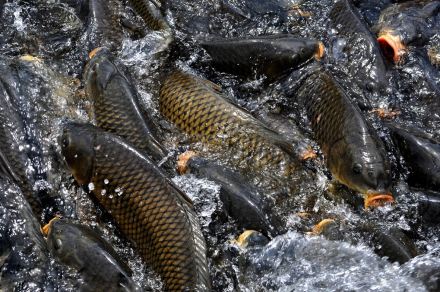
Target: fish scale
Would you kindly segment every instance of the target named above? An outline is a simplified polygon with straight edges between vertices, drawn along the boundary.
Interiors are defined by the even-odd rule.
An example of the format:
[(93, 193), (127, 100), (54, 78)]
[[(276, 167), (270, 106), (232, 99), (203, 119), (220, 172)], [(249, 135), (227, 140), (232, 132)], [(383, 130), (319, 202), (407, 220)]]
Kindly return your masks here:
[(234, 166), (244, 165), (246, 169), (259, 173), (268, 167), (275, 167), (279, 169), (286, 175), (303, 170), (301, 166), (294, 156), (294, 150), (288, 142), (253, 117), (246, 111), (229, 101), (228, 97), (220, 92), (217, 87), (209, 82), (175, 70), (165, 78), (160, 90), (160, 111), (182, 130), (202, 141), (218, 147), (226, 147), (233, 149), (239, 158), (231, 158)]
[[(94, 136), (94, 154), (92, 178), (85, 183), (93, 184), (92, 192), (114, 219), (121, 230), (135, 241), (149, 264), (160, 274), (166, 286), (166, 291), (181, 291), (185, 289), (200, 289), (196, 291), (210, 291), (210, 282), (206, 259), (206, 245), (196, 215), (189, 204), (170, 183), (166, 177), (153, 163), (127, 143), (116, 136), (109, 133), (102, 132), (97, 128), (90, 126), (86, 130), (88, 135)], [(72, 131), (81, 127), (74, 124), (66, 127), (63, 135), (67, 135)], [(73, 152), (63, 149), (63, 155), (68, 156), (74, 156)]]
[(298, 94), (299, 101), (305, 105), (306, 113), (315, 137), (319, 144), (327, 160), (329, 169), (337, 180), (361, 193), (366, 196), (366, 206), (368, 206), (368, 198), (373, 197), (377, 194), (385, 194), (389, 192), (391, 182), (390, 175), (390, 166), (385, 147), (372, 126), (364, 117), (357, 106), (323, 67), (317, 66), (303, 85)]
[(43, 208), (41, 200), (36, 192), (32, 188), (35, 182), (37, 175), (36, 171), (32, 166), (33, 164), (26, 151), (28, 144), (25, 140), (26, 127), (17, 109), (12, 104), (9, 99), (12, 98), (6, 93), (6, 89), (0, 81), (0, 121), (1, 125), (0, 130), (0, 148), (8, 160), (8, 162), (12, 170), (18, 177), (21, 189), (25, 197), (38, 219), (41, 219), (42, 210)]
[(131, 0), (130, 2), (135, 10), (150, 27), (154, 30), (164, 30), (168, 31), (169, 28), (163, 17), (158, 9), (154, 5), (150, 0)]

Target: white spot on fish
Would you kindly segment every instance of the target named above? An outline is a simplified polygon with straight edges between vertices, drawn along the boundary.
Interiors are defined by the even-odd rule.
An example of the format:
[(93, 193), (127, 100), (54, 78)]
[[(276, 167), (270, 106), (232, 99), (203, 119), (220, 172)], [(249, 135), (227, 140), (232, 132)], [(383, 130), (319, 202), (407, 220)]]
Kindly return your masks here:
[(89, 183), (88, 186), (88, 187), (90, 191), (94, 190), (94, 184), (93, 183)]

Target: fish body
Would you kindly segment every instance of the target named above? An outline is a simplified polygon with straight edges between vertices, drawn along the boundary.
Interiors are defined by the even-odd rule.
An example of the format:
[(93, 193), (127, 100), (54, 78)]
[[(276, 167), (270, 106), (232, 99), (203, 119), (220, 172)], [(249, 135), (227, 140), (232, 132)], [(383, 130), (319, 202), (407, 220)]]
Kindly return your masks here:
[(431, 188), (438, 189), (440, 186), (440, 144), (436, 141), (428, 137), (426, 133), (420, 131), (414, 128), (395, 126), (389, 126), (392, 136), (405, 162), (405, 166), (409, 168), (410, 172), (409, 177), (409, 183), (420, 185)]
[(206, 259), (206, 244), (200, 229), (198, 220), (191, 206), (178, 188), (174, 186), (161, 170), (146, 157), (122, 139), (112, 134), (104, 132), (94, 126), (75, 123), (69, 123), (64, 126), (63, 134), (61, 138), (62, 152), (77, 182), (88, 187), (96, 198), (111, 215), (123, 233), (135, 241), (148, 264), (152, 266), (165, 283), (165, 291), (211, 291), (209, 275)]
[(18, 187), (10, 181), (2, 174), (0, 174), (0, 243), (1, 291), (34, 291), (38, 292), (49, 291), (55, 291), (54, 286), (49, 276), (50, 270), (49, 256), (44, 239), (40, 230), (38, 221), (33, 213), (31, 208)]
[(383, 11), (380, 16), (379, 21), (371, 29), (377, 34), (379, 43), (383, 48), (387, 56), (398, 63), (405, 54), (406, 46), (410, 45), (415, 46), (425, 45), (440, 27), (439, 15), (440, 11), (440, 1), (435, 1), (418, 0), (416, 1), (409, 1), (393, 5)]
[(104, 46), (110, 48), (110, 50), (117, 50), (122, 45), (122, 41), (125, 36), (123, 28), (120, 21), (119, 8), (120, 3), (117, 3), (113, 0), (106, 1), (102, 0), (89, 0), (87, 28), (87, 33), (89, 44), (89, 51), (98, 47)]
[(339, 182), (363, 194), (367, 197), (371, 197), (381, 194), (389, 194), (391, 182), (390, 165), (386, 150), (381, 140), (370, 123), (366, 121), (360, 110), (350, 99), (329, 73), (323, 69), (318, 69), (307, 79), (301, 89), (298, 97), (305, 107), (314, 135), (320, 146), (327, 161), (329, 170)]
[(287, 140), (291, 143), (297, 154), (297, 159), (301, 161), (307, 158), (316, 156), (313, 151), (309, 142), (299, 131), (298, 127), (292, 119), (283, 116), (278, 114), (262, 110), (260, 110), (252, 113), (254, 116)]
[(211, 160), (205, 159), (194, 155), (189, 158), (185, 166), (187, 173), (191, 173), (205, 178), (215, 182), (221, 186), (220, 193), (220, 198), (229, 215), (238, 223), (239, 227), (246, 229), (258, 230), (264, 232), (265, 234), (269, 233), (275, 237), (278, 233), (277, 229), (282, 230), (282, 227), (275, 224), (279, 228), (274, 228), (263, 209), (264, 205), (257, 195), (258, 191), (255, 187), (240, 174), (218, 164)]
[(155, 0), (154, 2), (150, 0), (129, 0), (134, 9), (141, 17), (150, 28), (154, 30), (162, 30), (170, 32), (170, 28), (166, 20), (157, 6), (161, 3)]
[(346, 44), (343, 49), (346, 55), (347, 61), (347, 66), (349, 78), (355, 82), (366, 97), (371, 102), (373, 98), (377, 99), (391, 91), (389, 88), (389, 82), (386, 75), (386, 67), (381, 50), (374, 36), (368, 29), (362, 18), (353, 6), (348, 0), (342, 0), (336, 2), (329, 16), (330, 22), (330, 27), (336, 30), (340, 38), (344, 39)]
[(302, 167), (295, 157), (294, 149), (287, 141), (256, 119), (247, 111), (233, 103), (227, 96), (220, 92), (220, 88), (208, 81), (189, 74), (178, 71), (174, 71), (165, 77), (160, 89), (160, 111), (179, 128), (197, 139), (214, 147), (218, 147), (224, 150), (232, 151), (229, 157), (229, 163), (234, 168), (247, 177), (253, 174), (260, 175), (266, 170), (270, 169), (270, 175), (278, 174), (284, 178), (295, 173), (305, 179), (308, 174)]
[(45, 220), (42, 216), (44, 207), (50, 204), (55, 207), (54, 203), (49, 194), (44, 190), (39, 191), (34, 188), (36, 181), (46, 179), (45, 165), (41, 146), (36, 135), (36, 126), (33, 120), (33, 113), (28, 102), (27, 97), (20, 93), (20, 88), (21, 84), (11, 71), (11, 67), (2, 62), (0, 66), (1, 79), (0, 86), (0, 148), (7, 160), (8, 165), (16, 175), (17, 180), (16, 182), (20, 187), (26, 199), (29, 203), (36, 217), (40, 220)]
[(82, 279), (77, 286), (78, 291), (125, 291), (141, 291), (130, 277), (132, 272), (115, 251), (110, 244), (106, 241), (97, 233), (87, 226), (70, 222), (67, 220), (56, 219), (51, 221), (47, 231), (47, 242), (50, 253), (56, 258), (68, 266), (77, 270)]
[(257, 37), (222, 39), (215, 39), (207, 41), (201, 43), (201, 45), (208, 53), (212, 57), (211, 64), (218, 70), (240, 76), (259, 79), (263, 74), (270, 80), (280, 76), (287, 71), (297, 68), (305, 64), (316, 56), (321, 55), (322, 46), (319, 42), (312, 40), (295, 38), (290, 36), (261, 36)]
[[(107, 49), (103, 48), (97, 51), (86, 67), (85, 72), (85, 83), (86, 93), (93, 103), (95, 116), (98, 126), (106, 131), (120, 136), (129, 142), (135, 147), (150, 157), (157, 163), (167, 157), (168, 153), (153, 134), (142, 113), (133, 88), (126, 78), (115, 65), (114, 58)], [(173, 167), (166, 163), (163, 165), (169, 172), (174, 173)]]

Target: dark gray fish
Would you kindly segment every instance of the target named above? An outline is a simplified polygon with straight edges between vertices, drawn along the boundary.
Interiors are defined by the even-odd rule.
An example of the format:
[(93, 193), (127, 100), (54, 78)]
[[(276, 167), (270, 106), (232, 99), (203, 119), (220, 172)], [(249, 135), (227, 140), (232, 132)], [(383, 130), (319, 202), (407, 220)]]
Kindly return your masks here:
[[(132, 86), (118, 68), (115, 64), (115, 59), (106, 48), (102, 48), (93, 53), (93, 57), (87, 65), (85, 69), (84, 77), (85, 89), (87, 95), (93, 103), (93, 107), (98, 126), (106, 131), (120, 136), (129, 142), (135, 147), (150, 157), (157, 163), (167, 157), (168, 151), (159, 143), (157, 138), (153, 134), (150, 128), (151, 120), (148, 124), (144, 118), (149, 114), (143, 115), (137, 99), (136, 93)], [(168, 161), (163, 166), (170, 174), (174, 174), (175, 171)]]
[(139, 0), (129, 0), (134, 9), (142, 18), (145, 22), (149, 26), (154, 30), (162, 30), (171, 33), (171, 30), (166, 20), (163, 16), (158, 6), (160, 5), (160, 1), (154, 0)]
[(390, 262), (398, 262), (402, 264), (408, 261), (418, 255), (417, 249), (414, 243), (410, 238), (399, 229), (394, 227), (390, 228), (386, 227), (373, 223), (368, 224), (363, 226), (364, 230), (368, 232), (368, 237), (372, 236), (371, 237), (374, 247), (375, 251), (378, 255), (383, 257), (386, 256)]
[[(50, 195), (47, 190), (36, 190), (35, 185), (38, 180), (46, 180), (46, 172), (42, 149), (37, 137), (37, 131), (32, 111), (26, 96), (22, 95), (19, 91), (21, 85), (8, 63), (0, 62), (0, 148), (9, 162), (9, 166), (16, 175), (17, 182), (37, 218), (45, 223), (45, 218), (42, 218), (43, 209), (46, 207), (57, 209), (56, 205), (53, 199)], [(56, 212), (55, 209), (50, 212)]]
[(272, 129), (291, 143), (297, 155), (297, 159), (300, 161), (310, 158), (316, 157), (316, 155), (313, 151), (309, 142), (300, 132), (298, 127), (292, 119), (284, 117), (282, 115), (263, 110), (260, 110), (252, 112), (254, 116), (270, 128)]
[(220, 193), (220, 198), (227, 212), (238, 224), (240, 228), (257, 230), (263, 232), (272, 236), (276, 236), (284, 227), (279, 224), (275, 224), (275, 220), (268, 220), (272, 211), (269, 209), (264, 211), (264, 206), (259, 197), (257, 188), (254, 186), (240, 174), (220, 165), (217, 164), (212, 160), (205, 159), (197, 156), (193, 152), (189, 151), (180, 156), (179, 165), (180, 172), (191, 173), (215, 182), (221, 186)]
[(288, 35), (265, 36), (242, 38), (218, 39), (207, 40), (201, 43), (201, 46), (208, 52), (212, 59), (211, 64), (218, 70), (240, 76), (258, 79), (263, 75), (272, 80), (280, 76), (288, 70), (292, 70), (304, 65), (314, 57), (319, 59), (324, 54), (324, 48), (322, 44), (317, 41), (312, 40), (295, 38)]
[(437, 18), (440, 12), (440, 2), (429, 0), (416, 0), (393, 5), (383, 11), (380, 16), (379, 20), (372, 29), (378, 37), (378, 41), (389, 58), (395, 62), (400, 62), (406, 53), (406, 48), (408, 45), (419, 46), (425, 45), (430, 39), (440, 28), (440, 23)]
[(356, 106), (328, 72), (322, 67), (317, 67), (313, 73), (304, 83), (298, 94), (299, 102), (305, 106), (308, 119), (314, 134), (327, 160), (328, 167), (332, 174), (338, 181), (364, 195), (366, 208), (370, 205), (378, 205), (392, 201), (390, 190), (391, 182), (390, 165), (386, 150), (381, 140), (372, 126), (365, 118), (358, 107)]
[(106, 132), (92, 125), (75, 123), (71, 122), (64, 125), (61, 141), (61, 150), (78, 184), (87, 186), (96, 198), (111, 215), (122, 232), (134, 240), (148, 263), (161, 277), (165, 285), (165, 291), (211, 291), (210, 277), (206, 257), (206, 244), (197, 217), (189, 200), (154, 163), (124, 140), (115, 135)]
[(381, 50), (375, 38), (368, 29), (362, 18), (356, 10), (348, 0), (340, 0), (335, 3), (329, 17), (330, 21), (329, 24), (331, 28), (336, 30), (339, 38), (345, 39), (346, 43), (343, 49), (347, 59), (346, 65), (348, 70), (348, 79), (353, 81), (360, 89), (369, 102), (373, 103), (391, 92), (388, 79), (386, 75), (386, 69)]
[(55, 218), (44, 228), (47, 236), (47, 242), (48, 248), (51, 254), (69, 267), (73, 268), (81, 275), (81, 279), (75, 287), (78, 291), (86, 292), (99, 291), (103, 292), (118, 291), (141, 291), (140, 287), (138, 287), (130, 277), (132, 273), (127, 264), (125, 264), (110, 244), (106, 241), (97, 233), (87, 226)]
[(0, 254), (1, 282), (0, 286), (2, 291), (21, 291), (32, 292), (55, 291), (53, 282), (53, 278), (50, 274), (50, 263), (49, 256), (44, 239), (40, 230), (39, 224), (29, 205), (18, 187), (6, 178), (4, 174), (0, 174)]
[(395, 125), (387, 125), (396, 144), (400, 153), (404, 159), (404, 163), (410, 172), (408, 179), (409, 184), (436, 189), (440, 188), (440, 144), (436, 141), (432, 139), (425, 133), (415, 128)]

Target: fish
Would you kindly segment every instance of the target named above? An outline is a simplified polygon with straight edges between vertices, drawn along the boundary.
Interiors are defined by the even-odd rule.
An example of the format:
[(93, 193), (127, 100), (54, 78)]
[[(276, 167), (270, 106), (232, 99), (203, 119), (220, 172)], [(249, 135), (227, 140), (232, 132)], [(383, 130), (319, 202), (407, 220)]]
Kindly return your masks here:
[(223, 207), (226, 208), (228, 215), (232, 217), (237, 223), (240, 228), (256, 230), (272, 236), (278, 235), (283, 228), (278, 221), (275, 225), (276, 219), (269, 220), (267, 215), (272, 213), (270, 209), (264, 210), (264, 205), (257, 194), (259, 190), (254, 186), (240, 174), (220, 165), (216, 164), (215, 161), (206, 159), (199, 157), (192, 151), (187, 151), (179, 156), (179, 169), (181, 173), (190, 173), (207, 179), (213, 181), (221, 186), (220, 193), (220, 198), (223, 203)]
[(407, 127), (394, 124), (388, 124), (387, 126), (389, 129), (392, 137), (399, 150), (400, 155), (404, 158), (404, 164), (410, 171), (408, 179), (408, 183), (411, 185), (416, 185), (434, 189), (438, 189), (440, 186), (440, 144), (429, 136), (424, 132), (413, 127)]
[(75, 287), (79, 291), (141, 291), (141, 289), (131, 278), (132, 272), (126, 263), (123, 262), (112, 246), (95, 231), (86, 225), (71, 222), (65, 219), (58, 219), (56, 216), (49, 224), (44, 227), (44, 231), (47, 238), (47, 244), (49, 252), (52, 256), (68, 266), (74, 269), (81, 275), (81, 279)]
[(7, 168), (12, 170), (16, 174), (14, 182), (18, 184), (31, 207), (36, 217), (44, 223), (47, 222), (43, 213), (56, 213), (57, 206), (54, 200), (46, 190), (37, 191), (34, 187), (37, 181), (46, 179), (45, 163), (41, 146), (35, 134), (37, 132), (32, 110), (31, 111), (26, 97), (20, 93), (18, 80), (8, 63), (0, 62), (0, 148), (2, 152), (7, 159)]
[(435, 17), (440, 13), (440, 2), (429, 0), (418, 0), (416, 1), (409, 1), (393, 5), (384, 10), (381, 14), (377, 23), (372, 27), (372, 31), (378, 36), (377, 40), (384, 50), (388, 58), (395, 62), (399, 63), (406, 54), (408, 45), (415, 46), (424, 46), (430, 39), (440, 28), (439, 24), (434, 21)]
[(252, 111), (252, 113), (254, 116), (287, 140), (291, 143), (294, 148), (297, 155), (297, 159), (300, 161), (304, 161), (305, 159), (318, 157), (313, 151), (309, 141), (301, 134), (298, 127), (292, 119), (283, 116), (275, 113), (263, 110)]
[(162, 14), (160, 10), (161, 5), (160, 1), (144, 0), (130, 0), (129, 2), (137, 13), (138, 13), (148, 26), (155, 31), (162, 30), (166, 32), (171, 32), (170, 26)]
[[(387, 70), (381, 49), (376, 40), (373, 34), (369, 31), (368, 27), (351, 3), (347, 0), (340, 0), (335, 3), (329, 15), (329, 27), (337, 31), (338, 37), (344, 40), (345, 45), (341, 48), (346, 55), (347, 62), (344, 66), (348, 73), (348, 78), (356, 84), (367, 99), (371, 103), (383, 98), (392, 92), (388, 79), (386, 75)], [(358, 97), (354, 96), (361, 100), (362, 97)]]
[(121, 47), (123, 39), (126, 37), (120, 20), (120, 4), (113, 0), (88, 0), (88, 16), (86, 25), (87, 29), (86, 33), (88, 40), (88, 45), (89, 51), (96, 48), (106, 46), (112, 51), (116, 51)]
[(54, 286), (53, 279), (50, 269), (50, 260), (45, 241), (41, 232), (38, 221), (20, 189), (14, 182), (14, 178), (6, 173), (0, 173), (0, 259), (1, 275), (0, 285), (2, 291), (34, 291), (38, 292), (49, 291), (56, 291)]
[(325, 219), (321, 221), (315, 226), (314, 227), (312, 232), (306, 232), (306, 234), (309, 234), (320, 235), (324, 236), (327, 240), (340, 241), (348, 240), (343, 233), (342, 233), (334, 219)]
[(391, 183), (390, 164), (384, 144), (372, 126), (365, 118), (358, 107), (348, 96), (334, 79), (331, 74), (322, 67), (317, 67), (304, 83), (299, 92), (297, 98), (301, 105), (305, 107), (307, 117), (315, 137), (327, 161), (327, 167), (337, 181), (364, 195), (365, 208), (381, 205), (393, 201), (390, 190)]
[(309, 172), (305, 170), (296, 158), (296, 154), (291, 144), (252, 116), (249, 112), (233, 103), (226, 95), (222, 93), (220, 87), (208, 81), (180, 71), (173, 71), (164, 77), (160, 89), (159, 110), (178, 127), (195, 139), (227, 153), (229, 165), (247, 178), (265, 173), (265, 181), (269, 182), (269, 177), (293, 178), (296, 182), (303, 181), (312, 181), (312, 177)]
[(430, 40), (428, 47), (427, 53), (429, 58), (431, 62), (434, 66), (439, 67), (440, 65), (440, 36), (439, 34), (435, 34)]
[[(84, 74), (84, 81), (86, 94), (93, 104), (94, 114), (98, 126), (108, 132), (118, 135), (129, 142), (135, 147), (158, 163), (168, 157), (168, 152), (153, 134), (150, 125), (148, 124), (152, 124), (151, 117), (149, 123), (143, 118), (149, 117), (148, 113), (143, 115), (136, 95), (137, 93), (128, 80), (115, 64), (115, 58), (107, 48), (97, 48), (91, 54), (92, 58), (86, 66)], [(175, 174), (174, 167), (167, 162), (162, 165), (170, 174)]]
[(188, 198), (153, 162), (125, 141), (117, 136), (103, 131), (95, 126), (73, 122), (66, 122), (63, 127), (62, 133), (60, 137), (61, 151), (75, 179), (80, 185), (84, 185), (110, 214), (122, 232), (135, 241), (146, 261), (161, 277), (165, 285), (165, 291), (212, 291), (206, 257), (206, 245), (198, 219)]
[(386, 256), (391, 263), (397, 262), (403, 264), (418, 255), (418, 251), (414, 243), (404, 232), (397, 228), (393, 227), (388, 228), (379, 224), (373, 223), (371, 222), (363, 225), (364, 231), (368, 232), (367, 237), (371, 237), (372, 242), (374, 246), (375, 253), (382, 257)]
[(324, 46), (319, 42), (314, 40), (297, 38), (287, 35), (275, 36), (266, 36), (239, 38), (217, 39), (212, 39), (199, 43), (208, 53), (211, 57), (211, 65), (218, 70), (240, 76), (248, 77), (254, 79), (258, 79), (264, 76), (269, 80), (273, 80), (278, 77), (282, 76), (286, 71), (295, 69), (304, 65), (313, 58), (319, 59), (324, 53)]

